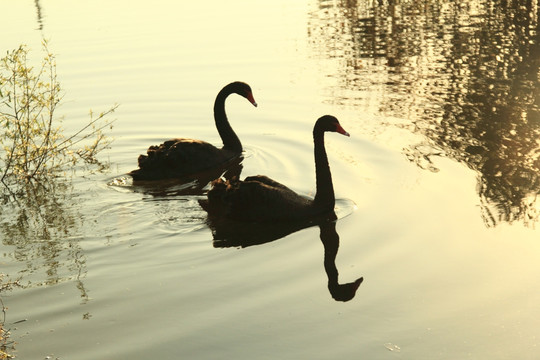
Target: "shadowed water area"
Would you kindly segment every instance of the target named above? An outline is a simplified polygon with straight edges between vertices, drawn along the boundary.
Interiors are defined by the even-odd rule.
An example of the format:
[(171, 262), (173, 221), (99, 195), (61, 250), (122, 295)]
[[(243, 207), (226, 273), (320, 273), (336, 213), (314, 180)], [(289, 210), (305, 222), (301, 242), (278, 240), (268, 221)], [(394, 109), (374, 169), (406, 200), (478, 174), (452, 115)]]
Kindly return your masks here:
[[(538, 232), (540, 146), (538, 2), (454, 1), (418, 2), (372, 1), (176, 2), (165, 0), (137, 4), (125, 1), (87, 3), (0, 0), (6, 15), (0, 23), (2, 55), (25, 42), (37, 60), (43, 37), (56, 57), (58, 77), (65, 95), (59, 110), (66, 134), (83, 126), (90, 110), (101, 111), (118, 102), (110, 148), (100, 153), (103, 169), (80, 167), (43, 183), (27, 185), (16, 199), (3, 192), (0, 219), (0, 271), (22, 286), (0, 292), (6, 311), (4, 328), (10, 330), (10, 353), (22, 359), (302, 359), (536, 359), (540, 336), (537, 282), (540, 274), (540, 246)], [(200, 207), (213, 177), (265, 175), (312, 199), (316, 191), (312, 129), (319, 116), (333, 114), (351, 136), (324, 135), (336, 201), (334, 214), (302, 222), (261, 224), (211, 217)], [(201, 139), (219, 147), (223, 145), (213, 120), (213, 105), (218, 92), (233, 80), (249, 83), (258, 108), (234, 93), (224, 102), (227, 116), (243, 147), (242, 156), (221, 168), (194, 178), (135, 184), (127, 173), (137, 168), (137, 158), (151, 146), (178, 137)]]

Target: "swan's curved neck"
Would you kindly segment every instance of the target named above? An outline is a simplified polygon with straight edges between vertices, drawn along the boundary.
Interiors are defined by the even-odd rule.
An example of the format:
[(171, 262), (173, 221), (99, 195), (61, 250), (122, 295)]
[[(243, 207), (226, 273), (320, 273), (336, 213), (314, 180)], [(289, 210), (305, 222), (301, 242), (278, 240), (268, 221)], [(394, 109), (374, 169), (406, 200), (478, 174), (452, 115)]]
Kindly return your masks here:
[(331, 174), (324, 143), (324, 132), (320, 131), (313, 131), (314, 143), (315, 166), (316, 172), (316, 194), (314, 200), (315, 205), (318, 207), (324, 207), (329, 209), (327, 210), (333, 210), (335, 202), (335, 198)]
[(218, 93), (214, 105), (214, 116), (216, 127), (224, 144), (223, 149), (235, 152), (242, 152), (242, 146), (240, 141), (236, 134), (230, 125), (225, 112), (225, 100), (230, 94), (234, 92), (230, 87), (227, 86)]

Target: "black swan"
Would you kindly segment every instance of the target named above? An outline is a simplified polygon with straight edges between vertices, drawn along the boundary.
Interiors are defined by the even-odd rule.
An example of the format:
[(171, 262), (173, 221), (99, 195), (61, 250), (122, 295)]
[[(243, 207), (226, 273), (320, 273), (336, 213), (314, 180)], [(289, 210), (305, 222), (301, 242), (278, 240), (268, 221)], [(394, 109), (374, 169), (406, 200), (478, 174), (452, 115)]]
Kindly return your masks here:
[(313, 130), (316, 177), (316, 194), (313, 200), (300, 195), (283, 185), (263, 175), (251, 176), (242, 181), (236, 179), (224, 180), (220, 178), (212, 182), (212, 186), (207, 195), (207, 200), (200, 200), (201, 205), (211, 216), (222, 216), (236, 220), (256, 222), (295, 221), (307, 220), (334, 211), (335, 199), (330, 169), (324, 143), (324, 132), (337, 132), (344, 135), (350, 136), (341, 126), (336, 118), (327, 114), (318, 119)]
[(228, 96), (233, 93), (239, 94), (248, 100), (257, 107), (250, 86), (242, 82), (234, 82), (227, 85), (218, 93), (214, 105), (214, 115), (216, 127), (223, 142), (223, 147), (220, 149), (204, 141), (184, 138), (177, 138), (166, 141), (158, 146), (151, 146), (147, 151), (147, 155), (140, 155), (138, 159), (139, 169), (134, 170), (129, 173), (135, 181), (146, 181), (176, 178), (180, 178), (221, 166), (241, 155), (243, 149), (239, 139), (230, 125), (225, 112), (225, 101)]

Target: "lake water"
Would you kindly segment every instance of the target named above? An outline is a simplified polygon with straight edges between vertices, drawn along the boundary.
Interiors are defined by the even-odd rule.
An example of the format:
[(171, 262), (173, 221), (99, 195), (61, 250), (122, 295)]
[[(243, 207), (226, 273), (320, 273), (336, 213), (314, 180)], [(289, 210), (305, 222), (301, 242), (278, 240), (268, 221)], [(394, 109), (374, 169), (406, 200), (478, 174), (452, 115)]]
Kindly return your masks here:
[[(421, 2), (377, 1), (168, 1), (1, 1), (0, 48), (3, 54), (25, 42), (38, 60), (41, 38), (49, 39), (49, 49), (57, 55), (57, 73), (65, 93), (61, 109), (66, 133), (87, 122), (89, 109), (100, 112), (117, 103), (112, 146), (100, 155), (111, 164), (108, 171), (92, 175), (78, 170), (75, 177), (56, 179), (54, 189), (23, 202), (23, 208), (7, 204), (2, 207), (0, 272), (20, 281), (22, 288), (0, 294), (7, 309), (5, 324), (16, 344), (11, 354), (26, 359), (538, 359), (540, 341), (540, 290), (540, 240), (538, 235), (540, 59), (537, 2), (453, 1)], [(251, 84), (258, 108), (237, 95), (231, 95), (225, 104), (230, 121), (245, 147), (242, 176), (265, 174), (308, 196), (315, 193), (312, 132), (314, 121), (323, 114), (334, 114), (352, 137), (327, 134), (326, 142), (337, 201), (336, 225), (312, 226), (259, 245), (224, 247), (214, 236), (198, 203), (199, 195), (185, 195), (178, 184), (149, 188), (132, 185), (125, 174), (136, 167), (138, 154), (170, 137), (190, 137), (221, 143), (212, 119), (213, 100), (223, 86), (238, 79)], [(362, 276), (364, 280), (352, 300), (337, 301), (349, 284)], [(263, 243), (264, 234), (254, 236)]]

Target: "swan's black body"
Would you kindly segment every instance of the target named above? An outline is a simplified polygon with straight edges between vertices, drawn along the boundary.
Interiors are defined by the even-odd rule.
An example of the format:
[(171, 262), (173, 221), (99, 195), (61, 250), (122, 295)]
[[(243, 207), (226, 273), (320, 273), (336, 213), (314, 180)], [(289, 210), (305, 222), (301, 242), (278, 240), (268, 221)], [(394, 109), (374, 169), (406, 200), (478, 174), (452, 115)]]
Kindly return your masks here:
[(350, 136), (340, 125), (335, 117), (327, 115), (318, 119), (313, 130), (316, 176), (316, 194), (313, 200), (296, 193), (287, 187), (263, 175), (251, 176), (242, 181), (236, 179), (228, 180), (218, 179), (213, 181), (211, 189), (208, 193), (208, 200), (200, 201), (202, 207), (211, 215), (222, 216), (237, 220), (258, 222), (295, 221), (310, 219), (333, 211), (335, 203), (333, 184), (324, 143), (324, 133), (328, 131)]

